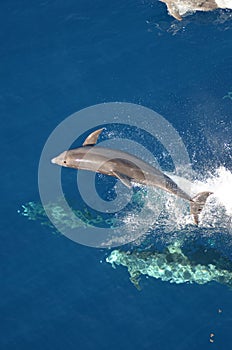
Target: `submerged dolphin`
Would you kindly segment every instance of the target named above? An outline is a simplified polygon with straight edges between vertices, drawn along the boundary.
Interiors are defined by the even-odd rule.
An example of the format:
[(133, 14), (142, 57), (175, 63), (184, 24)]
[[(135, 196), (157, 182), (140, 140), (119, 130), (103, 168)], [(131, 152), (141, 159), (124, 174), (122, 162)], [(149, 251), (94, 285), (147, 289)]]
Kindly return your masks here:
[(226, 9), (232, 9), (232, 0), (159, 0), (162, 2), (166, 3), (166, 4), (169, 14), (178, 20), (182, 20), (182, 16), (190, 12), (201, 11), (211, 11), (219, 8)]
[(117, 150), (95, 146), (99, 136), (103, 129), (99, 129), (90, 134), (86, 139), (82, 146), (82, 147), (66, 151), (51, 160), (51, 162), (65, 167), (92, 171), (116, 177), (127, 187), (131, 187), (133, 182), (145, 185), (157, 187), (162, 189), (186, 200), (190, 202), (191, 211), (196, 225), (199, 221), (199, 215), (203, 208), (208, 196), (213, 193), (208, 191), (199, 193), (193, 198), (176, 185), (174, 181), (162, 172), (154, 167), (133, 155), (119, 150)]

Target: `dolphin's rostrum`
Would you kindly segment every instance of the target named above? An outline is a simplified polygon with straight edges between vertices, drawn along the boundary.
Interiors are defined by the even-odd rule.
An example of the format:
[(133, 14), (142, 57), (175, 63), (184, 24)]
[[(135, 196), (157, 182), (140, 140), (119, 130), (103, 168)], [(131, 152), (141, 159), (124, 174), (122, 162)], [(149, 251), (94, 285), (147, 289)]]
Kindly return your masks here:
[(98, 129), (89, 135), (81, 147), (63, 152), (58, 156), (52, 159), (51, 162), (65, 167), (92, 171), (116, 177), (127, 187), (131, 187), (133, 182), (143, 185), (157, 187), (162, 189), (186, 200), (190, 202), (191, 213), (193, 216), (195, 224), (198, 224), (199, 220), (199, 215), (203, 208), (208, 196), (213, 193), (208, 191), (199, 193), (193, 198), (176, 185), (174, 181), (162, 172), (134, 155), (118, 150), (95, 146), (99, 136), (104, 129)]

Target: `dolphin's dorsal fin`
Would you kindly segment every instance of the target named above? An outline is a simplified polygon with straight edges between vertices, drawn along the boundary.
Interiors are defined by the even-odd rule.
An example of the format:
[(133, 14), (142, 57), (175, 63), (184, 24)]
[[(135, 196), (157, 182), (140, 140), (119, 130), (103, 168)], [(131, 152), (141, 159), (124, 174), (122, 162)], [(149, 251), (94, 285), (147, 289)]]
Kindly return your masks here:
[(101, 128), (101, 129), (96, 130), (89, 135), (85, 140), (83, 144), (83, 146), (87, 146), (94, 145), (96, 144), (99, 136), (104, 129), (105, 128)]
[(132, 184), (130, 178), (125, 175), (121, 174), (120, 172), (114, 171), (113, 170), (113, 175), (120, 180), (123, 184), (129, 188), (133, 187), (132, 186)]

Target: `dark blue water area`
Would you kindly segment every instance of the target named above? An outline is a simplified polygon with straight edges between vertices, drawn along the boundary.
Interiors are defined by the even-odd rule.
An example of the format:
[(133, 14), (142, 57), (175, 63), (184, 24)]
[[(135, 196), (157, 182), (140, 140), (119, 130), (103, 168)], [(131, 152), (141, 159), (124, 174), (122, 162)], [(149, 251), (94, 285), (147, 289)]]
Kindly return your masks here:
[[(39, 221), (30, 221), (16, 213), (22, 204), (31, 201), (40, 202), (37, 180), (39, 158), (46, 140), (55, 127), (69, 115), (85, 107), (104, 102), (118, 101), (135, 103), (151, 108), (165, 117), (179, 132), (187, 148), (194, 167), (199, 172), (224, 164), (231, 170), (231, 155), (226, 147), (231, 141), (231, 99), (223, 98), (232, 88), (232, 22), (214, 24), (210, 14), (196, 14), (183, 21), (183, 28), (174, 35), (166, 29), (176, 23), (167, 13), (165, 5), (155, 1), (126, 0), (114, 2), (104, 0), (10, 1), (2, 0), (0, 15), (0, 105), (1, 127), (1, 255), (0, 321), (1, 325), (0, 348), (8, 350), (47, 349), (79, 349), (83, 350), (104, 349), (209, 349), (213, 346), (222, 349), (229, 349), (231, 342), (231, 289), (213, 282), (207, 285), (177, 285), (150, 279), (142, 279), (142, 290), (138, 291), (129, 280), (127, 271), (123, 268), (112, 269), (105, 261), (107, 251), (79, 245), (58, 234), (53, 234), (53, 229), (41, 226)], [(211, 332), (215, 334), (214, 345), (209, 342)]]

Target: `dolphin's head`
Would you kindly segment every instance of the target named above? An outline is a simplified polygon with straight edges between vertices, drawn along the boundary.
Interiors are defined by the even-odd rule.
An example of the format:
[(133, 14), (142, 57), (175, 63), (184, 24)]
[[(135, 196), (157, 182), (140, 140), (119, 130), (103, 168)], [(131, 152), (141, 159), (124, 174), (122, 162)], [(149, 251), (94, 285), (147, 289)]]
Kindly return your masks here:
[(67, 151), (62, 152), (60, 155), (59, 155), (56, 157), (52, 159), (51, 160), (52, 163), (62, 166), (66, 167), (68, 166), (67, 163)]
[(82, 160), (83, 159), (83, 162), (81, 163), (85, 163), (85, 158), (84, 160), (83, 158), (89, 149), (89, 147), (82, 147), (74, 149), (73, 149), (62, 152), (61, 154), (51, 160), (52, 163), (60, 166), (77, 169), (81, 168), (80, 163)]

